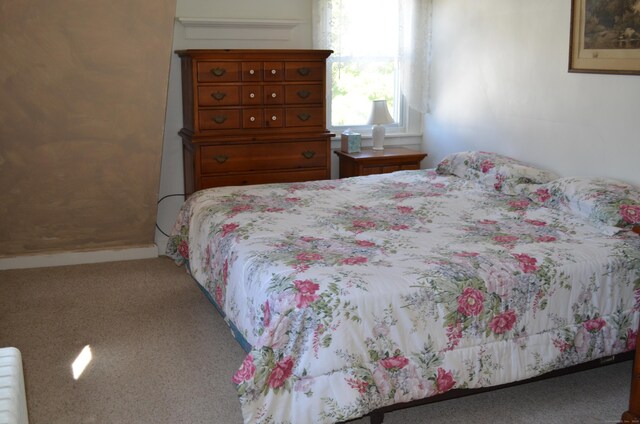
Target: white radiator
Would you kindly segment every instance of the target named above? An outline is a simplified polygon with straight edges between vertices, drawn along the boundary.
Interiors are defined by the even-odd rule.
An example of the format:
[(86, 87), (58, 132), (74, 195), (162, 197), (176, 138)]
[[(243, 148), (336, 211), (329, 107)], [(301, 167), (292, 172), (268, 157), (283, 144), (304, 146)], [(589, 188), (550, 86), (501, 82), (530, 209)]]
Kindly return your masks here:
[(0, 348), (0, 424), (28, 424), (28, 419), (22, 363), (20, 350), (12, 347)]

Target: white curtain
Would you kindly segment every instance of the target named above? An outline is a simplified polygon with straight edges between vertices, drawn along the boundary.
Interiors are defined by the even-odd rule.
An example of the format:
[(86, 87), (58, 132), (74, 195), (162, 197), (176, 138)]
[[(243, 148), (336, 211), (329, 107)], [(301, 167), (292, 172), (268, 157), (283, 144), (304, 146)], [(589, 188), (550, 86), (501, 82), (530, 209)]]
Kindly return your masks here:
[[(400, 22), (399, 29), (399, 69), (401, 92), (410, 108), (422, 113), (428, 112), (429, 94), (429, 80), (428, 75), (430, 59), (431, 29), (431, 18), (432, 0), (398, 0)], [(331, 11), (333, 0), (313, 0), (312, 12), (313, 42), (313, 47), (320, 49), (335, 49), (331, 35)]]

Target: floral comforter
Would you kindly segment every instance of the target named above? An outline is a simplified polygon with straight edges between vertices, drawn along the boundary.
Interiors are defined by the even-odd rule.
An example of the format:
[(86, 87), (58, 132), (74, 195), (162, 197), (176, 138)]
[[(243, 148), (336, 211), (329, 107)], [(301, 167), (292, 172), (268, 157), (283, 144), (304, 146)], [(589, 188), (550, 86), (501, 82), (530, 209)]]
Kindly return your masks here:
[(611, 237), (579, 217), (534, 203), (528, 199), (489, 191), (468, 180), (424, 170), (338, 180), (213, 189), (194, 193), (182, 207), (167, 252), (180, 263), (189, 261), (189, 270), (252, 347), (233, 379), (238, 391), (245, 423), (332, 423), (356, 418), (380, 407), (439, 394), (455, 388), (474, 388), (503, 384), (634, 348), (640, 301), (640, 236), (623, 231)]

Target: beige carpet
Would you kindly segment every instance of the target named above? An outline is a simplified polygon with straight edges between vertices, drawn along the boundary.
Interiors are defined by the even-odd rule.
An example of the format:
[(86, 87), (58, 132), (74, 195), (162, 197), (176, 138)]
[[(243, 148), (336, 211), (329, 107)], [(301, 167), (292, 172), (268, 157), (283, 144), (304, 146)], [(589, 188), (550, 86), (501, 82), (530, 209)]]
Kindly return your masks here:
[[(230, 378), (242, 361), (244, 353), (231, 336), (222, 319), (183, 269), (176, 267), (167, 257), (147, 260), (35, 269), (0, 271), (0, 346), (15, 346), (22, 351), (30, 420), (31, 424), (120, 423), (152, 424), (175, 423), (242, 423), (240, 407)], [(632, 361), (562, 377), (387, 414), (385, 424), (415, 423), (438, 424), (461, 422), (492, 423), (615, 423), (627, 407)], [(77, 381), (72, 376), (71, 364), (86, 344), (90, 346), (94, 358)], [(363, 424), (369, 420), (361, 419), (352, 423)]]

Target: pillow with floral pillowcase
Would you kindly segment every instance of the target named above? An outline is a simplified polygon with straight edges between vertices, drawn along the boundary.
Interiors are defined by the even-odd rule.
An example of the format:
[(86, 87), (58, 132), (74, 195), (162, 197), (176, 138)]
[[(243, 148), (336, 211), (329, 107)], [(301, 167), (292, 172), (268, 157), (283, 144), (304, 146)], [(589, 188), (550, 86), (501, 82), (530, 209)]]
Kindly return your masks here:
[(471, 166), (473, 156), (475, 152), (471, 151), (465, 151), (461, 152), (453, 153), (446, 156), (439, 162), (436, 168), (436, 172), (441, 175), (453, 175), (464, 178), (467, 171)]
[(546, 183), (560, 177), (554, 173), (497, 153), (478, 151), (466, 151), (451, 154), (445, 157), (437, 166), (436, 172), (443, 175), (454, 175), (476, 181), (484, 186), (492, 188), (497, 191), (511, 195), (519, 195), (528, 191), (529, 185)]
[(546, 184), (535, 187), (529, 192), (528, 197), (532, 200), (543, 205), (559, 209), (585, 217), (598, 226), (617, 227), (610, 232), (614, 233), (623, 228), (640, 224), (640, 188), (614, 179), (594, 177), (563, 177)]

